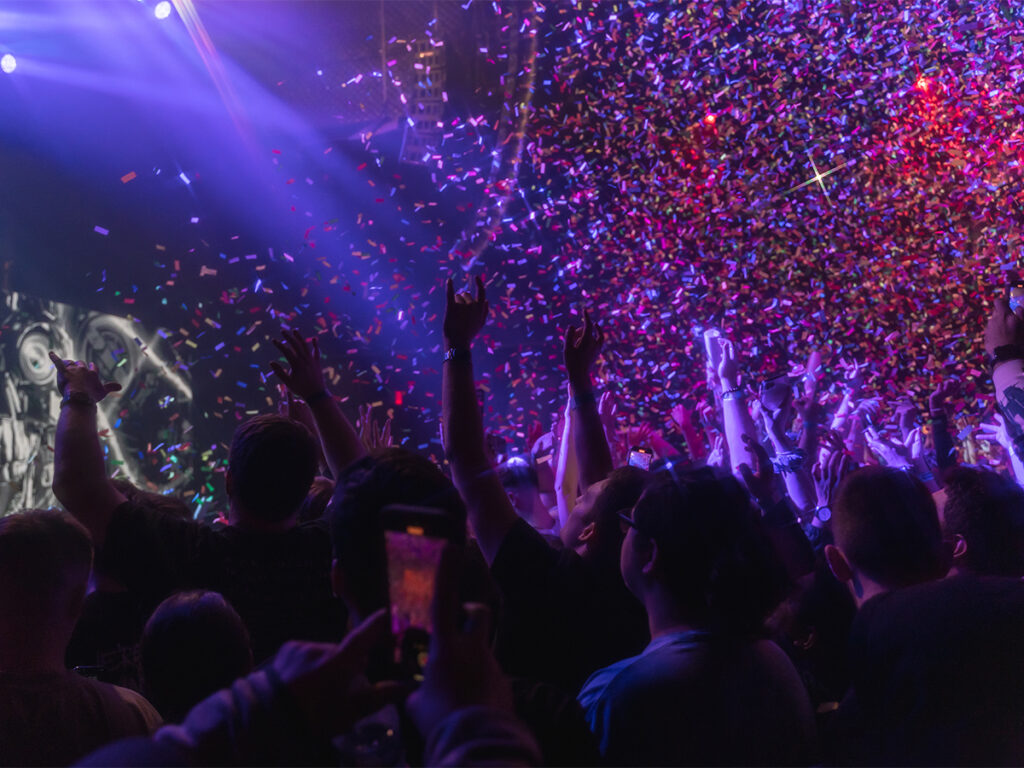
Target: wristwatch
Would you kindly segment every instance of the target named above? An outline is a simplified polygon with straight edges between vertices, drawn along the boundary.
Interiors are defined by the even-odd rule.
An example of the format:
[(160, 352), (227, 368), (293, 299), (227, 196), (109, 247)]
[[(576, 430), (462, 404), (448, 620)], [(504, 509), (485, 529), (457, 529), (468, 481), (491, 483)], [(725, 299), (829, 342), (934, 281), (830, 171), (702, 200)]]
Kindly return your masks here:
[(993, 354), (989, 362), (992, 368), (1001, 363), (1013, 360), (1024, 360), (1024, 346), (1017, 344), (1009, 344), (996, 347), (993, 351)]
[(88, 393), (80, 391), (65, 392), (61, 401), (61, 408), (67, 405), (81, 405), (93, 407), (96, 405), (96, 402)]

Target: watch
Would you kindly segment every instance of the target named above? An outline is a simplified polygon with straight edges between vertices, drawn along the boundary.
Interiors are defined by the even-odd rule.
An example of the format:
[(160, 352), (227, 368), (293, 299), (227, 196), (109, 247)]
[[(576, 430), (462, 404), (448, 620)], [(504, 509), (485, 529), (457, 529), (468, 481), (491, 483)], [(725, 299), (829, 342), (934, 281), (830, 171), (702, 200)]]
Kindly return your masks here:
[(86, 392), (78, 391), (71, 391), (65, 393), (61, 401), (61, 407), (68, 405), (81, 405), (95, 407), (97, 402)]
[(996, 347), (993, 351), (993, 354), (989, 362), (993, 368), (1000, 363), (1015, 360), (1024, 360), (1024, 346), (1017, 344), (1009, 344)]

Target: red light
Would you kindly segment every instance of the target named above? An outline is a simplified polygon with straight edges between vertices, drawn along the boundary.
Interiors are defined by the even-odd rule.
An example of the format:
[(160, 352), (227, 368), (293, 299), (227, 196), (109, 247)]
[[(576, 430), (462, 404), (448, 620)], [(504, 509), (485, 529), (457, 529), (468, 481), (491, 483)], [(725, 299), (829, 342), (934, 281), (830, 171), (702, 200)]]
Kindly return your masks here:
[(403, 403), (403, 391), (395, 391), (395, 405), (401, 406)]
[(704, 118), (703, 122), (708, 126), (713, 126), (715, 123), (717, 118), (715, 114), (709, 112)]
[(930, 82), (927, 78), (922, 76), (917, 79), (915, 84), (918, 89), (927, 92), (929, 88)]

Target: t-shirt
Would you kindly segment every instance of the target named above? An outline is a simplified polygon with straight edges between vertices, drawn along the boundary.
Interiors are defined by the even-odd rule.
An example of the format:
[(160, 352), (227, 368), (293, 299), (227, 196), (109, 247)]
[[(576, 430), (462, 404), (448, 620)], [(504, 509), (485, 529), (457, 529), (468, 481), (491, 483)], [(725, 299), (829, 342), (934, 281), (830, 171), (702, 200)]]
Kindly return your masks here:
[(545, 542), (544, 537), (519, 518), (508, 532), (491, 567), (491, 572), (502, 596), (501, 612), (497, 626), (496, 656), (509, 675), (553, 683), (573, 695), (592, 672), (618, 659), (640, 652), (649, 640), (646, 614), (642, 605), (625, 587), (617, 570), (605, 579), (572, 549), (556, 550)]
[(131, 591), (143, 597), (152, 606), (176, 590), (203, 589), (220, 592), (238, 612), (250, 632), (256, 664), (271, 657), (286, 640), (341, 641), (346, 631), (346, 614), (342, 603), (333, 596), (330, 580), (332, 554), (329, 531), (324, 521), (305, 522), (283, 533), (256, 532), (233, 526), (212, 525), (165, 515), (126, 503), (116, 509), (108, 529), (103, 553), (105, 566)]
[(720, 765), (809, 764), (814, 754), (814, 725), (812, 707), (796, 670), (780, 648), (768, 640), (741, 642), (718, 638), (706, 632), (690, 631), (665, 634), (653, 640), (641, 654), (622, 660), (595, 673), (584, 686), (578, 697), (608, 765)]
[(160, 716), (148, 701), (133, 691), (82, 677), (70, 671), (28, 674), (0, 673), (0, 765), (38, 765), (49, 766), (68, 765), (107, 743), (124, 737), (148, 735), (161, 724)]
[(858, 611), (851, 630), (850, 649), (851, 690), (838, 712), (834, 743), (837, 760), (855, 764), (972, 765), (1024, 765), (1024, 581), (1006, 578), (981, 578), (964, 575), (892, 591), (868, 600)]

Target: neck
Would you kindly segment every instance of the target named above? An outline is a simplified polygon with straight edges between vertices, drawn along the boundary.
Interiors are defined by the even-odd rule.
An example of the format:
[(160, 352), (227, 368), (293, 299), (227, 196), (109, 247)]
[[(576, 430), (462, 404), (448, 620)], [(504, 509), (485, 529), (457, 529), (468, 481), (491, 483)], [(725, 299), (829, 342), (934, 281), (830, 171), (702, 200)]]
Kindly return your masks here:
[(643, 600), (648, 617), (650, 635), (652, 640), (668, 634), (695, 630), (700, 628), (697, 624), (687, 617), (680, 611), (676, 602), (659, 584), (653, 584)]
[(890, 589), (872, 580), (861, 573), (855, 572), (848, 583), (849, 588), (854, 598), (855, 604), (858, 609), (866, 602), (874, 597), (891, 591)]
[(65, 672), (64, 656), (70, 637), (72, 628), (63, 628), (55, 626), (48, 626), (39, 631), (34, 631), (22, 622), (10, 622), (5, 619), (0, 619), (4, 629), (0, 631), (0, 671), (8, 673), (25, 674), (45, 672)]
[(268, 533), (279, 533), (287, 531), (295, 527), (297, 523), (297, 518), (294, 514), (282, 520), (274, 521), (266, 521), (245, 513), (232, 503), (229, 509), (228, 521), (230, 525), (246, 530)]

